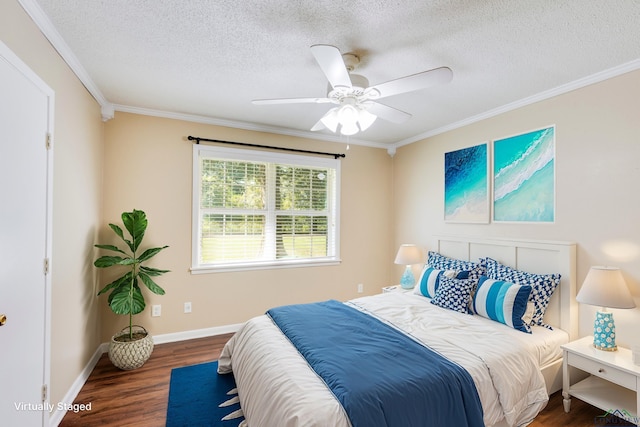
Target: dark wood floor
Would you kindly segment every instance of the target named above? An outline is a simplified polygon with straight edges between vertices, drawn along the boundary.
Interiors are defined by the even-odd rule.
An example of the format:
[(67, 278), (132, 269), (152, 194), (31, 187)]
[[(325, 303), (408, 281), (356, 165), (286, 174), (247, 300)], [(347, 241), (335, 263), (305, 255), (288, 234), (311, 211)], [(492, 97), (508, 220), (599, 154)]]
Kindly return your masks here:
[[(122, 371), (112, 366), (106, 354), (102, 356), (74, 403), (83, 404), (91, 403), (91, 411), (68, 412), (61, 423), (60, 427), (75, 426), (137, 426), (165, 426), (170, 375), (172, 368), (217, 360), (222, 348), (231, 335), (218, 336), (159, 345), (155, 346), (152, 356), (143, 367), (133, 371)], [(584, 427), (595, 427), (595, 418), (605, 412), (573, 398), (570, 414), (563, 413), (562, 398), (559, 392), (552, 395), (547, 406), (529, 426), (534, 427), (551, 426)]]

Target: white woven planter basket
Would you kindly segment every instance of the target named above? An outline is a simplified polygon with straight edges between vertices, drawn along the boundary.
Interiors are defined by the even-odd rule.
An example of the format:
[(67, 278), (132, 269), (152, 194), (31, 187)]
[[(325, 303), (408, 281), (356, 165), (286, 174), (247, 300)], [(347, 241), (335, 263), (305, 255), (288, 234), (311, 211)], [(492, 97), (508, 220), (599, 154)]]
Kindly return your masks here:
[(149, 358), (153, 350), (154, 345), (152, 337), (142, 326), (136, 325), (132, 326), (133, 333), (144, 333), (146, 337), (130, 342), (126, 342), (116, 341), (116, 338), (124, 335), (128, 335), (128, 327), (126, 327), (118, 333), (113, 336), (110, 343), (108, 355), (113, 365), (123, 370), (132, 370), (141, 367)]

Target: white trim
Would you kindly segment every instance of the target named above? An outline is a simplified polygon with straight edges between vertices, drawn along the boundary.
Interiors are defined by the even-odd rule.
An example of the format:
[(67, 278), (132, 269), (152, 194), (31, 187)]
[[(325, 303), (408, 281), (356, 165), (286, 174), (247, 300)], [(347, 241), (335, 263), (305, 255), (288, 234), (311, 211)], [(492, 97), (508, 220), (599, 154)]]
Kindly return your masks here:
[(98, 87), (91, 78), (86, 70), (66, 43), (49, 18), (42, 9), (36, 0), (18, 0), (24, 10), (32, 19), (44, 35), (83, 84), (102, 108), (110, 104)]
[[(103, 353), (108, 352), (108, 344), (101, 344), (96, 350), (89, 361), (69, 389), (60, 403), (72, 405), (79, 393), (82, 389)], [(58, 402), (53, 403), (55, 411), (52, 414), (49, 424), (50, 426), (54, 427), (58, 426), (66, 414), (66, 411), (61, 411), (57, 410)]]
[(255, 123), (238, 121), (204, 116), (137, 107), (118, 104), (114, 104), (115, 111), (179, 120), (246, 130), (298, 137), (339, 143), (347, 145), (351, 143), (357, 145), (367, 146), (375, 148), (387, 148), (389, 144), (368, 141), (354, 138), (336, 135), (329, 135), (322, 133), (307, 131), (303, 131), (275, 126), (263, 125)]
[(291, 260), (290, 262), (284, 261), (275, 261), (263, 263), (232, 264), (228, 264), (217, 266), (191, 267), (190, 270), (191, 274), (202, 274), (258, 270), (292, 268), (319, 267), (340, 265), (342, 260), (338, 258), (329, 258), (320, 260), (314, 259), (306, 259), (302, 261)]
[(513, 102), (444, 126), (430, 131), (413, 136), (397, 142), (393, 146), (397, 148), (453, 130), (529, 105), (541, 101), (573, 91), (626, 73), (640, 69), (640, 58), (620, 65), (565, 84)]
[(202, 338), (232, 333), (236, 333), (245, 323), (236, 323), (238, 324), (233, 324), (215, 327), (193, 330), (159, 335), (153, 337), (154, 344), (162, 344)]

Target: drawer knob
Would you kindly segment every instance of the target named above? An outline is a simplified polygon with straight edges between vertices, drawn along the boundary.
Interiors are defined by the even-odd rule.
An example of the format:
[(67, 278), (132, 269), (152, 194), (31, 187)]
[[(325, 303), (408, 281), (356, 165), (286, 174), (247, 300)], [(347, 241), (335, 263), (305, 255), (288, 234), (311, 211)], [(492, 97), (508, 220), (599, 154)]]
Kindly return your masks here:
[(603, 373), (605, 371), (604, 368), (600, 368), (598, 371), (599, 373)]

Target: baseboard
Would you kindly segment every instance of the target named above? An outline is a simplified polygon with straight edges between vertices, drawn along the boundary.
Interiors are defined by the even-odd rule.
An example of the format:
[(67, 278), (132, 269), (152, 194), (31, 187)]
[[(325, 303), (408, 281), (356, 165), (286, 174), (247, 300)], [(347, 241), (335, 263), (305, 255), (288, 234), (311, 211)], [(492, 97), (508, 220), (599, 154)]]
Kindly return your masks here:
[(72, 404), (84, 385), (104, 352), (108, 350), (108, 344), (105, 350), (105, 344), (100, 344), (89, 361), (63, 398), (61, 402), (52, 403), (55, 410), (49, 418), (49, 425), (52, 427), (57, 427), (60, 423), (66, 414), (66, 411), (58, 409), (58, 404), (61, 403), (70, 405)]
[(160, 344), (207, 337), (237, 332), (244, 323), (238, 323), (240, 324), (235, 324), (216, 327), (173, 333), (158, 335), (153, 335), (154, 344)]
[[(161, 344), (201, 338), (237, 332), (244, 323), (240, 323), (238, 324), (234, 324), (209, 328), (172, 333), (167, 334), (155, 335), (153, 337), (154, 344)], [(101, 343), (102, 352), (104, 353), (108, 352), (109, 343)]]

